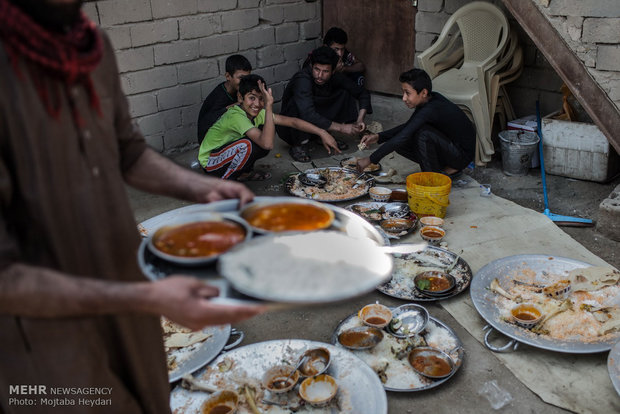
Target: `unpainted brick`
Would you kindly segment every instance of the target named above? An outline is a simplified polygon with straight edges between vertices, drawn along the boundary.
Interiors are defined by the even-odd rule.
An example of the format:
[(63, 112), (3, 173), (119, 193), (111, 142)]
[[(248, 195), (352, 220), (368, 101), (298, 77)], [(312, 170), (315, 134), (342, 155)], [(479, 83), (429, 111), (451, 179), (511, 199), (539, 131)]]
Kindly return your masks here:
[(419, 11), (432, 12), (440, 12), (443, 6), (443, 1), (437, 0), (420, 0), (418, 1), (417, 10)]
[(115, 50), (130, 48), (132, 45), (130, 33), (130, 27), (126, 26), (118, 26), (105, 29), (105, 31), (111, 41), (112, 45)]
[(151, 0), (153, 17), (156, 19), (180, 16), (195, 14), (197, 11), (197, 4), (196, 0)]
[(154, 50), (155, 64), (158, 65), (174, 63), (192, 60), (198, 58), (199, 40), (187, 40), (185, 41), (181, 41), (165, 44), (155, 45)]
[(238, 36), (235, 32), (230, 34), (214, 35), (200, 40), (200, 44), (199, 48), (201, 57), (207, 57), (225, 54), (232, 54), (238, 50)]
[(247, 8), (251, 8), (258, 7), (260, 2), (260, 0), (238, 0), (238, 2), (237, 7), (241, 9)]
[(257, 52), (257, 56), (258, 66), (263, 67), (271, 66), (277, 64), (284, 62), (284, 57), (282, 47), (274, 45), (261, 48)]
[(289, 5), (283, 6), (284, 18), (285, 22), (298, 21), (306, 21), (312, 19), (316, 17), (316, 9), (312, 3), (300, 3), (302, 4)]
[(299, 39), (299, 27), (297, 23), (290, 24), (286, 24), (278, 26), (275, 30), (276, 42), (278, 44), (294, 42)]
[(201, 101), (202, 101), (221, 83), (225, 80), (223, 77), (219, 77), (221, 78), (216, 78), (205, 81), (200, 83), (201, 93)]
[(274, 83), (275, 82), (274, 75), (274, 71), (273, 67), (265, 67), (267, 68), (262, 68), (254, 70), (253, 73), (263, 77), (267, 85), (268, 86)]
[(218, 77), (219, 75), (219, 69), (216, 61), (212, 59), (202, 59), (186, 63), (182, 63), (177, 66), (179, 84), (188, 83)]
[(239, 34), (239, 49), (242, 50), (253, 48), (257, 48), (263, 46), (270, 45), (274, 44), (275, 38), (275, 29), (271, 26), (262, 25), (257, 28), (249, 30), (244, 31)]
[(471, 3), (471, 0), (445, 0), (444, 11), (447, 13), (452, 14), (459, 9), (469, 3)]
[(170, 19), (151, 22), (132, 25), (130, 33), (132, 45), (135, 47), (158, 43), (163, 43), (173, 41), (178, 39), (178, 24), (176, 19)]
[[(278, 82), (271, 85), (269, 86), (272, 90), (272, 94), (275, 102), (281, 101), (286, 84), (286, 82)], [(274, 105), (274, 112), (279, 113), (280, 108), (276, 108)]]
[(575, 16), (592, 17), (620, 17), (620, 2), (616, 0), (563, 0), (561, 1), (553, 0), (545, 11), (549, 15)]
[(436, 40), (438, 38), (438, 34), (426, 33), (416, 33), (415, 42), (415, 47), (417, 52), (422, 52), (429, 48)]
[(188, 106), (181, 108), (181, 120), (184, 125), (188, 125), (193, 123), (196, 124), (202, 103), (199, 103), (195, 105)]
[(264, 7), (260, 8), (260, 19), (269, 23), (273, 24), (277, 24), (282, 23), (284, 19), (284, 15), (283, 10), (281, 6), (273, 6), (269, 7)]
[(147, 94), (134, 95), (128, 97), (129, 108), (130, 114), (132, 118), (138, 117), (155, 113), (157, 112), (157, 103), (155, 95), (151, 93), (145, 93)]
[(300, 70), (300, 68), (296, 61), (292, 62), (288, 62), (284, 64), (277, 65), (274, 70), (274, 78), (276, 82), (289, 81), (294, 74)]
[(164, 151), (169, 151), (183, 147), (191, 143), (196, 143), (196, 132), (195, 125), (184, 125), (184, 126), (166, 131), (164, 134)]
[(596, 69), (601, 70), (620, 71), (620, 46), (616, 45), (598, 45)]
[(286, 61), (297, 61), (301, 59), (305, 59), (310, 52), (315, 48), (315, 43), (311, 41), (307, 41), (298, 43), (286, 45), (283, 46), (284, 56)]
[(140, 48), (134, 48), (123, 50), (116, 52), (117, 60), (120, 73), (147, 69), (154, 66), (153, 47), (142, 47)]
[(149, 0), (134, 0), (130, 1), (122, 0), (112, 0), (108, 1), (101, 1), (97, 4), (99, 15), (100, 23), (102, 27), (106, 27), (120, 24), (137, 22), (151, 20), (152, 18), (151, 5)]
[(89, 19), (98, 24), (100, 24), (99, 20), (99, 16), (96, 5), (95, 3), (86, 3), (82, 5), (82, 10), (86, 15)]
[(173, 66), (165, 66), (163, 67), (157, 67), (143, 71), (121, 74), (121, 81), (125, 94), (130, 95), (151, 91), (172, 86), (177, 84), (177, 77), (176, 68)]
[(321, 22), (317, 20), (301, 23), (300, 28), (301, 35), (302, 39), (315, 39), (321, 35)]
[(137, 121), (138, 126), (143, 135), (151, 135), (161, 133), (165, 131), (163, 120), (159, 113), (138, 118)]
[(584, 20), (582, 34), (582, 40), (585, 42), (600, 43), (620, 43), (620, 18), (588, 18)]
[(289, 3), (300, 2), (300, 0), (266, 0), (266, 4), (268, 5), (273, 4), (278, 4)]
[(192, 84), (188, 85), (178, 85), (171, 88), (162, 89), (157, 92), (157, 101), (159, 110), (163, 110), (195, 104), (201, 101), (201, 92), (199, 84)]
[(182, 124), (181, 120), (181, 116), (182, 108), (174, 108), (169, 110), (161, 111), (157, 114), (161, 116), (165, 129), (167, 130), (180, 127)]
[(237, 5), (237, 0), (198, 0), (197, 5), (199, 12), (214, 12), (221, 11), (230, 10), (234, 9)]
[(222, 15), (222, 31), (226, 32), (230, 31), (247, 29), (258, 25), (259, 21), (259, 17), (258, 10), (254, 9), (248, 9), (236, 11), (228, 12)]
[(203, 15), (186, 17), (179, 19), (179, 33), (181, 38), (186, 39), (210, 36), (215, 33), (220, 33), (222, 29), (221, 20), (221, 16), (216, 14), (211, 15)]

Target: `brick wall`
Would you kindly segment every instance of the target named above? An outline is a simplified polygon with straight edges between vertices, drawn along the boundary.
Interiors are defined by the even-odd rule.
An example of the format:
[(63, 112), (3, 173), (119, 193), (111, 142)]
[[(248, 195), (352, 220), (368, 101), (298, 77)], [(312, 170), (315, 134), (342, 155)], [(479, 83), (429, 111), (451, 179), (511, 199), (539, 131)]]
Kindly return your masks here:
[[(503, 6), (501, 0), (489, 1), (502, 9), (512, 25), (518, 30), (520, 43), (524, 50), (524, 71), (520, 78), (507, 86), (508, 93), (516, 114), (519, 117), (535, 113), (535, 103), (538, 99), (541, 104), (541, 113), (546, 114), (561, 108), (562, 97), (559, 91), (562, 81), (531, 40)], [(474, 0), (419, 0), (416, 18), (416, 54), (420, 53), (429, 47), (437, 38), (447, 20), (458, 9)]]
[(320, 44), (321, 3), (302, 0), (104, 0), (85, 3), (84, 9), (88, 16), (106, 30), (116, 51), (123, 88), (128, 97), (131, 113), (150, 145), (156, 150), (167, 153), (196, 145), (196, 123), (201, 103), (215, 86), (224, 79), (224, 61), (230, 54), (239, 53), (248, 58), (257, 74), (263, 76), (279, 101), (286, 83), (297, 70), (309, 51)]
[(573, 52), (577, 55), (587, 68), (589, 72), (620, 111), (620, 0), (531, 0), (535, 3), (556, 29)]

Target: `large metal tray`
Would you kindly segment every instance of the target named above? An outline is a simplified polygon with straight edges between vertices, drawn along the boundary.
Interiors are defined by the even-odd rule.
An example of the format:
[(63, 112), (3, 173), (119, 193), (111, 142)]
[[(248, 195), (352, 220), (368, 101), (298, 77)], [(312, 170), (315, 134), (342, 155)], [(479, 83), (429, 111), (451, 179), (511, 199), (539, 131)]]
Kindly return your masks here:
[[(345, 198), (327, 197), (321, 199), (313, 198), (309, 195), (304, 193), (298, 193), (294, 192), (293, 187), (298, 179), (296, 174), (289, 176), (287, 180), (285, 181), (284, 186), (285, 191), (291, 196), (311, 199), (318, 201), (331, 203), (332, 202), (339, 202), (350, 201), (367, 195), (369, 190), (374, 184), (374, 180), (372, 176), (366, 173), (360, 177), (359, 180), (370, 180), (362, 184), (362, 190), (359, 195), (349, 197)], [(319, 171), (328, 169), (332, 171), (345, 171), (350, 173), (353, 178), (360, 175), (355, 171), (350, 169), (339, 167), (324, 167), (322, 168), (315, 168), (304, 171), (306, 173), (319, 173)]]
[(495, 304), (495, 294), (487, 288), (496, 277), (502, 286), (509, 283), (514, 273), (520, 269), (535, 271), (538, 278), (544, 273), (565, 274), (574, 269), (592, 266), (587, 263), (573, 259), (555, 256), (539, 255), (515, 255), (496, 260), (486, 265), (478, 271), (472, 281), (470, 291), (472, 302), (481, 316), (494, 328), (505, 335), (517, 341), (539, 348), (558, 352), (580, 354), (604, 352), (610, 350), (619, 337), (617, 337), (603, 341), (572, 341), (555, 339), (540, 335), (535, 335), (528, 331), (515, 325), (501, 321), (499, 311)]
[[(144, 274), (151, 280), (157, 280), (172, 274), (181, 274), (190, 275), (205, 280), (210, 284), (219, 287), (221, 297), (237, 299), (247, 301), (255, 301), (255, 299), (244, 295), (231, 287), (217, 272), (214, 264), (190, 267), (172, 263), (159, 258), (151, 253), (147, 247), (148, 237), (142, 241), (139, 247), (137, 257), (139, 266)], [(375, 241), (380, 245), (390, 245), (389, 241), (384, 234), (375, 228), (369, 223), (355, 214), (337, 206), (326, 204), (335, 214), (335, 220), (329, 229), (341, 231), (354, 237), (367, 237)], [(225, 200), (208, 204), (193, 205), (184, 207), (166, 212), (140, 223), (143, 233), (150, 234), (162, 226), (182, 215), (193, 214), (199, 212), (238, 212), (238, 200)], [(270, 202), (276, 200), (280, 202), (299, 202), (304, 201), (294, 197), (255, 197), (256, 202)]]
[(620, 395), (620, 341), (618, 341), (612, 348), (609, 353), (607, 362), (609, 375), (616, 392)]
[[(294, 363), (296, 358), (308, 349), (318, 347), (325, 347), (331, 352), (331, 363), (327, 373), (334, 377), (339, 387), (340, 410), (335, 412), (358, 414), (387, 414), (387, 399), (386, 394), (376, 374), (358, 358), (344, 349), (320, 342), (295, 339), (289, 340), (276, 340), (252, 344), (224, 353), (210, 363), (207, 367), (196, 374), (196, 378), (212, 385), (210, 379), (223, 380), (235, 376), (235, 368), (240, 367), (246, 374), (244, 378), (256, 379), (260, 381), (266, 370), (272, 366), (283, 363), (283, 359), (290, 363)], [(178, 386), (171, 392), (171, 407), (174, 413), (199, 413), (201, 405), (208, 398), (208, 394), (201, 392), (192, 392)], [(235, 361), (230, 371), (219, 373), (217, 366), (225, 359)], [(315, 409), (307, 412), (324, 413), (332, 408), (336, 410), (332, 403), (328, 407)], [(272, 411), (285, 412), (278, 406), (271, 410), (263, 410), (267, 413)], [(249, 413), (245, 406), (239, 409), (238, 414)], [(208, 373), (209, 367), (214, 367), (216, 372), (212, 374)], [(207, 373), (207, 378), (202, 377)]]
[[(193, 345), (189, 351), (184, 349), (177, 351), (172, 351), (171, 353), (179, 356), (180, 360), (175, 369), (168, 372), (169, 376), (169, 382), (172, 383), (180, 379), (186, 374), (190, 374), (203, 367), (219, 354), (222, 350), (231, 348), (237, 345), (244, 336), (240, 331), (232, 330), (230, 325), (223, 325), (204, 328), (201, 332), (212, 335), (201, 343)], [(228, 340), (231, 334), (241, 336), (233, 344), (226, 346)]]
[[(439, 320), (429, 316), (428, 324), (433, 324), (448, 331), (448, 332), (456, 342), (456, 352), (458, 352), (458, 360), (455, 364), (455, 368), (450, 375), (444, 378), (436, 380), (431, 380), (431, 383), (425, 386), (419, 387), (413, 387), (397, 388), (384, 386), (385, 390), (397, 392), (415, 392), (428, 390), (436, 387), (444, 383), (454, 376), (463, 363), (464, 353), (462, 343), (454, 331), (449, 327)], [(349, 322), (353, 318), (357, 318), (357, 314), (352, 314), (341, 322), (334, 331), (332, 335), (331, 342), (337, 346), (338, 348), (345, 349), (338, 341), (338, 336), (343, 329), (343, 326)], [(373, 350), (348, 350), (354, 354), (371, 352)], [(419, 377), (421, 376), (414, 371), (412, 367), (409, 375), (413, 377)], [(392, 354), (386, 357), (388, 362), (392, 359), (396, 361), (395, 357)], [(383, 329), (384, 336), (391, 335), (387, 329)], [(362, 324), (360, 320), (360, 327)]]
[[(415, 274), (407, 275), (411, 277), (411, 286), (394, 286), (394, 279), (376, 288), (387, 296), (414, 301), (427, 302), (447, 299), (455, 296), (466, 290), (472, 279), (472, 271), (469, 265), (462, 257), (458, 257), (458, 261), (450, 273), (457, 281), (455, 288), (448, 294), (444, 296), (429, 297), (419, 292), (413, 285), (413, 280)], [(449, 266), (457, 259), (457, 255), (450, 251), (440, 248), (432, 246), (428, 246), (424, 251), (418, 253), (403, 255), (394, 255), (396, 257), (414, 261), (420, 258), (438, 263), (445, 267)], [(395, 267), (392, 275), (400, 271)]]

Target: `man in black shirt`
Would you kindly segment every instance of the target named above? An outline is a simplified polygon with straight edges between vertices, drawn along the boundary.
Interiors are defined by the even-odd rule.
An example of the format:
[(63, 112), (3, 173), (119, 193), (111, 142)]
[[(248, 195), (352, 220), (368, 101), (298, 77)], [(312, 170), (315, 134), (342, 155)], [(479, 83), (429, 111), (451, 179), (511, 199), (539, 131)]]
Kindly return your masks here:
[(403, 92), (403, 100), (406, 106), (415, 110), (407, 122), (389, 130), (376, 134), (369, 134), (362, 137), (360, 145), (367, 146), (378, 142), (383, 144), (368, 157), (359, 159), (357, 163), (360, 172), (371, 163), (377, 163), (385, 156), (394, 151), (420, 165), (422, 171), (437, 172), (453, 176), (467, 166), (473, 159), (475, 155), (476, 133), (474, 125), (460, 108), (437, 92), (432, 92), (432, 82), (427, 73), (420, 69), (413, 69), (401, 74), (399, 78)]
[(242, 77), (251, 73), (252, 67), (249, 61), (243, 55), (230, 55), (226, 60), (225, 65), (225, 75), (226, 81), (221, 83), (207, 96), (200, 109), (197, 126), (197, 138), (198, 144), (201, 144), (208, 130), (227, 109), (231, 105), (237, 103), (237, 94), (239, 83)]
[[(332, 49), (325, 45), (314, 50), (310, 56), (310, 64), (294, 75), (285, 89), (282, 100), (281, 114), (286, 116), (300, 118), (330, 132), (338, 132), (345, 135), (352, 136), (358, 134), (365, 129), (364, 118), (367, 113), (372, 113), (370, 95), (366, 89), (356, 84), (343, 73), (335, 72), (339, 57)], [(288, 127), (276, 126), (277, 134), (291, 146), (289, 152), (296, 161), (309, 162), (310, 158), (304, 145), (313, 137), (309, 134)], [(339, 149), (345, 149), (349, 147), (346, 143), (337, 140)], [(350, 99), (351, 95), (357, 100), (359, 111), (355, 102)]]

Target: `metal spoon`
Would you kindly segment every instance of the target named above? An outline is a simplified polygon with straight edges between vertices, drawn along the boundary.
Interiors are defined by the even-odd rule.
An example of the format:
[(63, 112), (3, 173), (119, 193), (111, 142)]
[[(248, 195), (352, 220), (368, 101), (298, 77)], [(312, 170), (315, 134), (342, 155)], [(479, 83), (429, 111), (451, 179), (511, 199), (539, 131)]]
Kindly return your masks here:
[(288, 386), (289, 380), (302, 365), (304, 363), (308, 356), (304, 355), (295, 367), (284, 380), (281, 380), (277, 381), (278, 385), (283, 388), (287, 386)]

